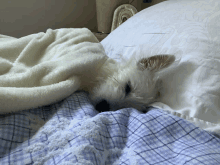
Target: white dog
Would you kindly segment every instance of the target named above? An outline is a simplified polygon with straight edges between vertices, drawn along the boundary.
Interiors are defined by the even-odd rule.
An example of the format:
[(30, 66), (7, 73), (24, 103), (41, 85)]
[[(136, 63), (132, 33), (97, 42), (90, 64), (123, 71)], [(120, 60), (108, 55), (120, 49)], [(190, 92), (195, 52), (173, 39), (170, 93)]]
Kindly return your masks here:
[[(160, 95), (161, 84), (162, 82), (159, 78), (159, 74), (161, 70), (163, 70), (172, 64), (175, 60), (175, 56), (171, 55), (157, 55), (147, 58), (141, 58), (140, 60), (136, 60), (132, 58), (124, 64), (117, 64), (113, 59), (108, 59), (104, 65), (97, 72), (97, 77), (96, 81), (86, 85), (88, 88), (84, 90), (89, 91), (89, 95), (91, 99), (92, 103), (99, 112), (114, 110), (127, 107), (132, 107), (141, 110), (148, 105), (153, 102), (157, 101)], [(90, 85), (93, 84), (93, 87)]]

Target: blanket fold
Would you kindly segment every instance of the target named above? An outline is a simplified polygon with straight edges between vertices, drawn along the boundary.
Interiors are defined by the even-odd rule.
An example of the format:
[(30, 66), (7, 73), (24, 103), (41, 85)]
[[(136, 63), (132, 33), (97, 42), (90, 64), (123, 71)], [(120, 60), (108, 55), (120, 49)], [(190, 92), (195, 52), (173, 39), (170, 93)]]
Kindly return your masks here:
[(104, 49), (92, 32), (86, 28), (72, 28), (68, 29), (59, 29), (55, 30), (49, 29), (45, 33), (41, 32), (36, 34), (32, 34), (18, 39), (16, 38), (0, 35), (0, 113), (6, 113), (33, 108), (40, 106), (47, 105), (61, 100), (70, 95), (75, 91), (80, 88), (81, 81), (80, 83), (79, 75), (85, 74), (88, 70), (91, 72), (96, 71), (98, 67), (105, 62), (107, 58)]

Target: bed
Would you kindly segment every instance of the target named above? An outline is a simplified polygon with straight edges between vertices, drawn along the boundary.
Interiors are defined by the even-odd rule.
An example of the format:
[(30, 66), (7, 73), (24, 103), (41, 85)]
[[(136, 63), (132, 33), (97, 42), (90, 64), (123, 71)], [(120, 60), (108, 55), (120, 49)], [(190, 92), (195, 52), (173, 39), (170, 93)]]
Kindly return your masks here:
[[(220, 93), (220, 52), (219, 47), (220, 37), (218, 32), (220, 15), (220, 2), (213, 0), (169, 0), (140, 11), (109, 34), (101, 43), (104, 50), (98, 51), (90, 44), (90, 56), (99, 53), (101, 58), (94, 58), (100, 62), (105, 61), (104, 53), (119, 62), (140, 54), (152, 55), (159, 54), (174, 54), (179, 60), (172, 70), (163, 75), (164, 90), (161, 101), (152, 104), (147, 107), (145, 112), (140, 112), (133, 108), (126, 108), (113, 111), (98, 113), (92, 105), (87, 92), (80, 90), (71, 91), (67, 90), (58, 97), (50, 104), (27, 109), (30, 100), (25, 103), (26, 107), (22, 107), (25, 111), (18, 108), (12, 113), (1, 113), (0, 118), (0, 164), (9, 165), (26, 165), (33, 164), (56, 165), (70, 165), (74, 164), (91, 165), (113, 164), (144, 165), (148, 164), (163, 165), (216, 165), (220, 164)], [(0, 110), (11, 108), (17, 108), (1, 101)], [(2, 35), (0, 42), (14, 39)], [(58, 31), (50, 30), (46, 33), (41, 33), (37, 35), (54, 34)], [(63, 97), (66, 97), (58, 101), (54, 101)], [(87, 35), (88, 29), (83, 32)], [(0, 92), (4, 89), (1, 85)], [(68, 33), (74, 29), (68, 29)], [(40, 100), (39, 105), (44, 102)], [(0, 68), (2, 70), (3, 62)], [(49, 95), (45, 94), (45, 98)]]

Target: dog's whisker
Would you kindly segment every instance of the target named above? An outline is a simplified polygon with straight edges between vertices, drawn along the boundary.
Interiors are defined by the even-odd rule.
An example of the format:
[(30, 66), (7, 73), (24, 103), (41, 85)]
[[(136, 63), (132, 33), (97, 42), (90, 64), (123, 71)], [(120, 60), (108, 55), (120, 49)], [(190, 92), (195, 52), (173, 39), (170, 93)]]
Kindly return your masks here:
[(155, 98), (153, 97), (151, 97), (146, 99), (151, 100)]
[(138, 85), (136, 83), (134, 86), (134, 90), (137, 90)]
[(116, 80), (118, 79), (116, 79), (113, 77), (112, 77), (114, 81), (115, 79), (115, 83), (116, 81), (119, 85), (120, 83)]
[(137, 88), (137, 86), (134, 86), (133, 89), (136, 90)]

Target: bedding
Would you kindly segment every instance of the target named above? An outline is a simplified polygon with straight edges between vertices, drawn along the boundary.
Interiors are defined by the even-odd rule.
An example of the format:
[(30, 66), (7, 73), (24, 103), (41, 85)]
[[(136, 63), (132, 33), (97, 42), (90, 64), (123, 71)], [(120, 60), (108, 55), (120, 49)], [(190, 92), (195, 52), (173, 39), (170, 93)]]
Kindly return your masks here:
[[(197, 1), (189, 0), (170, 0), (146, 9), (138, 13), (116, 29), (101, 42), (105, 49), (97, 49), (96, 45), (94, 49), (100, 51), (100, 62), (106, 58), (105, 53), (120, 62), (125, 58), (132, 58), (132, 55), (150, 55), (170, 53), (179, 57), (179, 63), (170, 68), (169, 72), (164, 72), (164, 85), (170, 84), (176, 89), (183, 89), (176, 91), (174, 97), (170, 94), (175, 91), (164, 90), (162, 94), (167, 94), (161, 102), (155, 103), (146, 108), (145, 112), (140, 112), (133, 108), (126, 108), (113, 111), (98, 113), (92, 105), (87, 92), (80, 90), (70, 92), (71, 94), (55, 103), (26, 109), (9, 114), (0, 114), (0, 164), (9, 165), (67, 165), (112, 164), (145, 165), (149, 164), (162, 165), (196, 165), (200, 164), (207, 165), (215, 165), (220, 164), (220, 138), (218, 122), (213, 118), (209, 119), (211, 113), (215, 110), (218, 117), (217, 109), (208, 109), (209, 113), (204, 113), (204, 118), (201, 118), (200, 110), (207, 105), (214, 107), (218, 104), (211, 97), (201, 103), (200, 99), (193, 100), (198, 89), (193, 87), (197, 85), (201, 93), (218, 97), (218, 91), (217, 86), (219, 82), (215, 82), (219, 75), (219, 66), (210, 65), (210, 62), (218, 65), (219, 60), (217, 44), (218, 40), (218, 34), (213, 32), (217, 29), (218, 8), (219, 2), (213, 1), (206, 2), (202, 0)], [(200, 36), (210, 24), (212, 34), (209, 43), (205, 40), (201, 43), (201, 36), (205, 39), (209, 33)], [(16, 39), (2, 35), (0, 39), (10, 41)], [(174, 86), (175, 78), (180, 78), (181, 86)], [(202, 76), (194, 79), (195, 71)], [(90, 38), (89, 31), (84, 28), (86, 35)], [(66, 38), (65, 43), (72, 40), (71, 36)], [(213, 80), (211, 93), (209, 79)], [(48, 30), (56, 34), (60, 30)], [(182, 16), (179, 11), (185, 11), (189, 10)], [(88, 42), (97, 43), (95, 38)], [(198, 31), (191, 26), (200, 27)], [(194, 97), (186, 94), (190, 91)], [(72, 29), (61, 29), (68, 30), (71, 35)], [(190, 89), (186, 85), (188, 81)], [(63, 49), (64, 54), (68, 52)], [(179, 71), (178, 75), (175, 71)]]
[(212, 0), (170, 0), (158, 4), (141, 11), (129, 19), (121, 25), (103, 40), (101, 42), (108, 56), (120, 62), (133, 56), (150, 56), (158, 54), (172, 54), (179, 58), (179, 63), (168, 72), (164, 73), (161, 77), (163, 81), (163, 89), (160, 102), (152, 104), (152, 106), (168, 110), (173, 113), (177, 114), (204, 129), (213, 132), (220, 133), (220, 45), (219, 47), (220, 39), (219, 29), (220, 27), (220, 1)]
[(92, 164), (97, 165), (109, 165), (113, 164), (117, 165), (121, 164), (136, 165), (158, 164), (165, 165), (196, 165), (200, 164), (207, 165), (215, 165), (220, 164), (220, 139), (212, 134), (197, 127), (191, 123), (179, 117), (173, 115), (163, 110), (148, 106), (147, 113), (140, 112), (131, 108), (122, 109), (114, 112), (108, 112), (98, 113), (91, 104), (87, 93), (82, 91), (77, 91), (67, 98), (57, 103), (39, 108), (26, 110), (1, 118), (0, 127), (0, 164), (9, 165), (29, 165), (27, 164), (44, 165), (88, 165)]
[(73, 93), (75, 91), (82, 87), (83, 82), (81, 82), (83, 76), (87, 76), (90, 81), (94, 80), (93, 76), (101, 66), (106, 61), (107, 57), (102, 46), (92, 32), (86, 28), (71, 28), (69, 29), (55, 29), (57, 30), (48, 29), (45, 33), (41, 32), (36, 34), (29, 35), (21, 38), (16, 38), (0, 35), (0, 113), (8, 113), (50, 104), (61, 100)]

